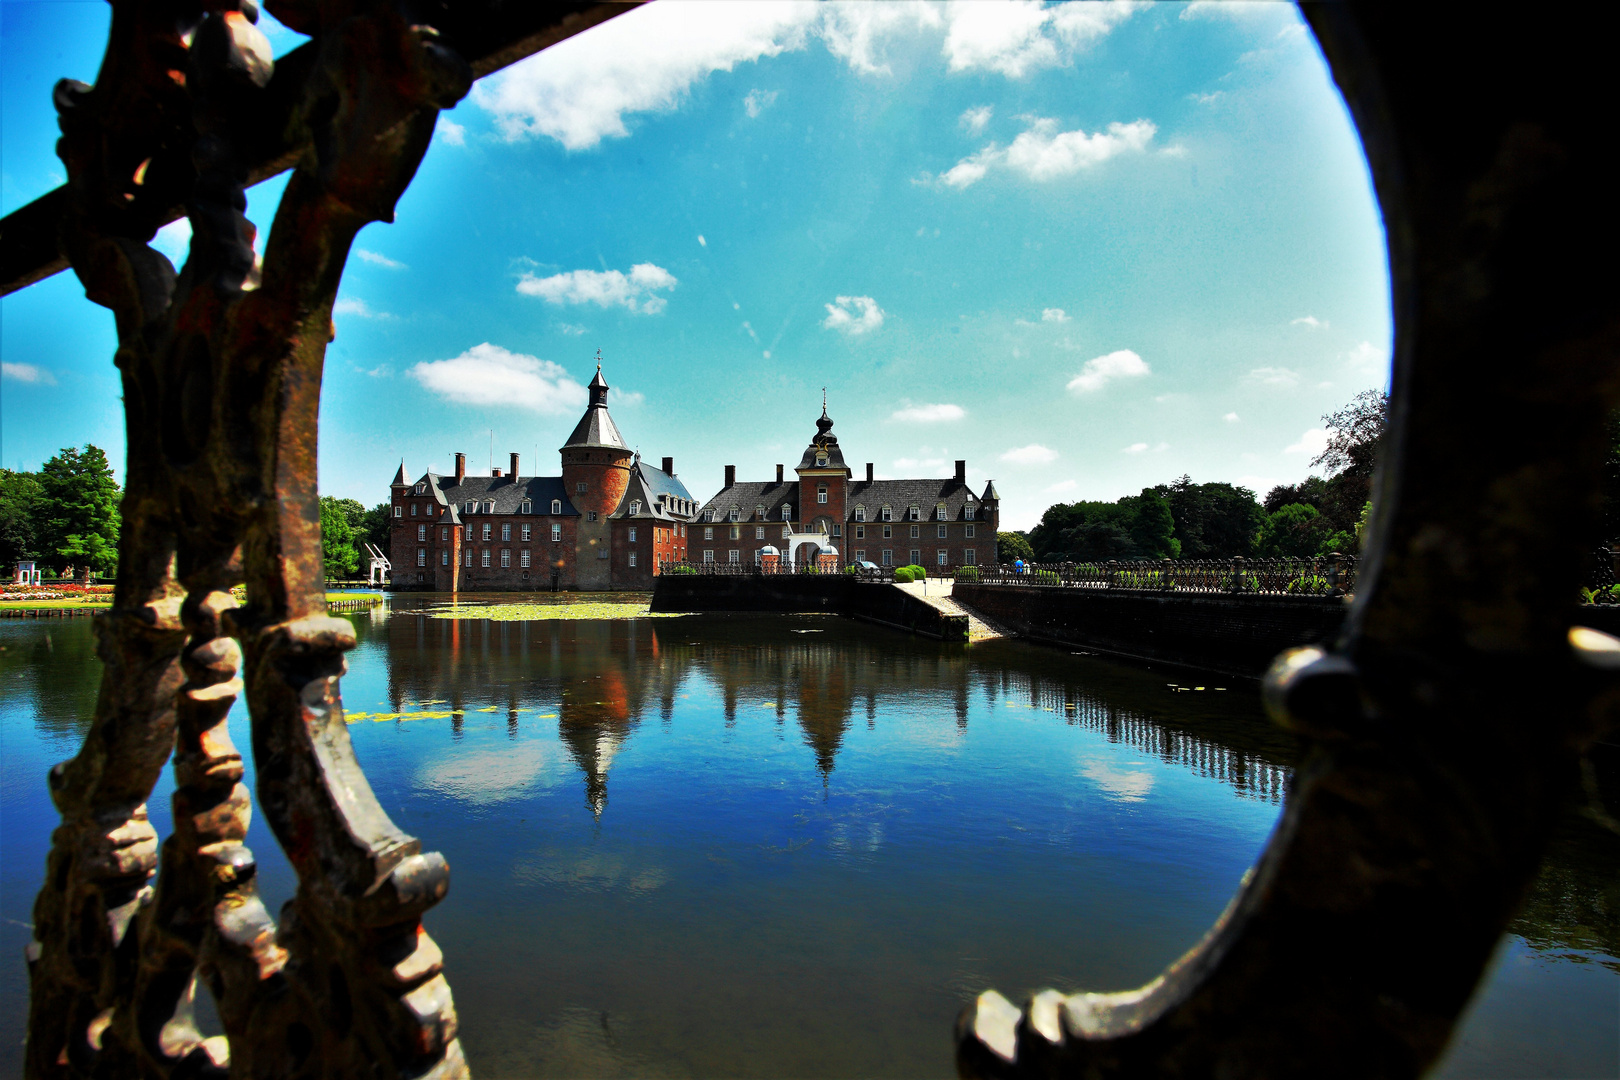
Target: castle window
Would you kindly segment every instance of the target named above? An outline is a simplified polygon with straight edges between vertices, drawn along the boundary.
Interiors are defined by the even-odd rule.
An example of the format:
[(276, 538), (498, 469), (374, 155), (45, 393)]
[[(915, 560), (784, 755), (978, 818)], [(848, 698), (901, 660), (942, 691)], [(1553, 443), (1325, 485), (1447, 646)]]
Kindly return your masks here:
[(393, 509), (395, 518), (403, 518), (403, 505), (395, 505)]
[(441, 566), (448, 566), (449, 562), (449, 551), (445, 549), (441, 549)]
[(630, 505), (630, 513), (633, 515), (638, 515), (641, 513), (642, 503), (639, 501), (632, 501)]
[(765, 533), (765, 527), (762, 525), (758, 525), (755, 530), (755, 539), (764, 539)]
[(975, 538), (976, 532), (976, 526), (973, 524), (967, 524), (965, 527), (965, 536), (968, 538)]
[(628, 552), (628, 565), (633, 568), (637, 566), (637, 557), (638, 553), (634, 551)]
[(756, 508), (756, 519), (761, 521), (766, 520), (767, 516), (766, 507), (762, 505), (758, 505)]
[(892, 520), (892, 507), (885, 505), (881, 508), (880, 519), (886, 522)]
[(430, 517), (434, 516), (434, 508), (432, 504), (425, 504), (423, 507), (423, 511), (424, 515)]
[(791, 521), (791, 505), (784, 503), (781, 508), (781, 521)]
[(920, 538), (920, 526), (916, 525), (911, 525), (909, 528), (909, 534), (911, 538)]
[(707, 564), (711, 564), (715, 562), (714, 553), (712, 549), (703, 549), (703, 562)]
[(449, 527), (445, 527), (441, 528), (440, 537), (442, 542), (449, 542)]
[(732, 525), (729, 529), (729, 539), (735, 540), (740, 538), (740, 525)]
[(858, 539), (865, 539), (865, 532), (864, 525), (860, 524), (857, 524), (855, 530), (855, 537)]
[(728, 521), (735, 522), (740, 520), (740, 511), (738, 507), (732, 506), (729, 511), (728, 516)]
[(411, 504), (410, 509), (410, 516), (417, 516), (418, 512), (418, 508), (417, 504)]
[(916, 505), (909, 506), (908, 515), (908, 520), (915, 521), (920, 520), (920, 508)]
[(558, 514), (562, 513), (562, 505), (561, 500), (553, 499), (551, 505), (551, 514)]
[(419, 548), (417, 552), (417, 566), (426, 566), (426, 548)]
[(531, 566), (531, 552), (528, 548), (520, 551), (520, 567), (527, 568)]
[(522, 514), (527, 515), (532, 512), (532, 505), (530, 500), (526, 499), (522, 501), (520, 511)]
[(976, 549), (971, 548), (963, 549), (963, 564), (969, 566), (976, 565)]
[(487, 548), (481, 550), (481, 565), (483, 568), (487, 568), (491, 566), (491, 551)]
[(782, 528), (782, 535), (783, 539), (787, 539), (791, 537), (792, 531), (790, 525), (784, 525)]
[(864, 505), (860, 505), (855, 508), (854, 520), (858, 522), (864, 522), (866, 519)]
[(465, 526), (465, 541), (472, 541), (474, 537), (474, 526), (470, 523)]
[(562, 531), (560, 523), (553, 523), (551, 527), (551, 538), (552, 542), (559, 542), (562, 538)]
[(485, 501), (484, 508), (484, 513), (494, 513), (495, 507), (493, 500)]
[(504, 542), (510, 542), (511, 538), (511, 523), (503, 523), (501, 527), (501, 540)]
[(706, 526), (704, 529), (704, 539), (711, 540), (714, 538), (714, 529), (710, 526)]
[(947, 526), (943, 524), (937, 525), (937, 538), (944, 539), (947, 537)]
[(423, 495), (426, 491), (426, 483), (419, 483), (416, 487), (415, 493), (418, 495)]
[(936, 519), (942, 521), (947, 520), (947, 508), (946, 503), (942, 502), (937, 504), (936, 509)]
[(481, 537), (483, 541), (489, 541), (492, 537), (492, 526), (489, 522), (482, 525), (482, 535)]
[(501, 553), (500, 564), (502, 568), (509, 568), (511, 564), (511, 554), (510, 549), (502, 549)]
[(419, 542), (425, 541), (427, 538), (427, 526), (419, 524), (417, 536)]
[(831, 526), (831, 535), (835, 538), (841, 538), (842, 535), (841, 530), (841, 523), (833, 523)]
[(828, 491), (826, 485), (818, 485), (817, 492), (817, 498), (818, 504), (826, 504), (828, 500)]
[(740, 564), (740, 552), (736, 549), (731, 549), (729, 552), (729, 562), (732, 564)]
[(893, 536), (892, 525), (886, 524), (883, 527), (883, 538), (890, 538)]
[(976, 513), (976, 504), (969, 502), (965, 505), (964, 512), (964, 520), (974, 520)]
[(531, 524), (523, 524), (521, 527), (521, 540), (524, 542), (529, 542), (531, 538)]
[(633, 543), (637, 541), (637, 528), (631, 527), (628, 531), (628, 541)]
[(470, 514), (477, 512), (478, 505), (476, 501), (468, 501), (466, 505), (466, 512)]
[(465, 550), (464, 565), (469, 568), (473, 565), (473, 550), (469, 548)]
[(585, 494), (587, 491), (587, 484), (584, 482), (576, 482), (576, 494)]

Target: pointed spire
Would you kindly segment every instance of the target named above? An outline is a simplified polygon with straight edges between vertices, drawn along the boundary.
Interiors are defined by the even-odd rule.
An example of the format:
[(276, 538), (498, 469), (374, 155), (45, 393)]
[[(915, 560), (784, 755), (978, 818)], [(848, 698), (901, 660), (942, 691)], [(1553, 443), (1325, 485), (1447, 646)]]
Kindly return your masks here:
[(392, 486), (404, 487), (409, 486), (405, 475), (404, 460), (402, 458), (394, 479), (392, 482)]

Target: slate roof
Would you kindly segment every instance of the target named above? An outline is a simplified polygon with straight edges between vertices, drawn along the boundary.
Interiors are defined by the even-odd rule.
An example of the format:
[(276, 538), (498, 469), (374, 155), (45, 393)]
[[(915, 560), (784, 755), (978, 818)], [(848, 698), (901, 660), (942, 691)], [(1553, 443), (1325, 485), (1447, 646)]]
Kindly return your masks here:
[[(614, 516), (644, 518), (676, 522), (689, 522), (695, 519), (696, 503), (684, 485), (675, 477), (639, 459), (632, 468), (631, 484)], [(681, 513), (666, 505), (662, 496), (685, 501), (693, 506), (693, 513)], [(629, 503), (639, 499), (644, 506), (638, 515), (628, 514)]]
[[(785, 502), (792, 505), (793, 520), (798, 520), (798, 482), (785, 480), (779, 483), (775, 481), (759, 482), (739, 482), (722, 490), (701, 506), (698, 521), (708, 521), (707, 511), (717, 511), (716, 521), (729, 521), (729, 509), (735, 505), (739, 510), (739, 522), (782, 521), (780, 508)], [(759, 506), (766, 507), (763, 519), (756, 514)]]
[(483, 504), (489, 500), (495, 501), (495, 514), (518, 514), (525, 497), (531, 501), (533, 514), (549, 515), (551, 501), (561, 499), (563, 516), (579, 516), (568, 497), (561, 477), (498, 477), (466, 475), (458, 485), (452, 477), (442, 477), (429, 473), (423, 480), (431, 480), (441, 500), (460, 515), (466, 515), (466, 502), (476, 500), (480, 506), (476, 514), (484, 514)]
[(936, 508), (938, 503), (945, 502), (947, 511), (946, 521), (965, 520), (964, 508), (971, 499), (976, 505), (980, 501), (966, 485), (949, 477), (940, 479), (859, 480), (850, 482), (846, 489), (846, 521), (854, 521), (855, 507), (865, 506), (867, 522), (879, 521), (881, 508), (886, 504), (891, 507), (894, 521), (905, 521), (911, 505), (918, 505), (922, 521), (937, 521)]
[[(816, 423), (818, 434), (806, 448), (797, 468), (801, 470), (818, 469), (841, 469), (848, 475), (850, 471), (839, 447), (837, 437), (830, 433), (834, 423), (826, 413), (824, 405), (823, 413)], [(818, 465), (815, 460), (818, 450), (824, 450), (828, 453), (828, 461), (827, 465)]]
[(602, 376), (599, 364), (597, 371), (588, 388), (590, 396), (588, 408), (564, 445), (564, 449), (571, 447), (594, 446), (624, 449), (628, 448), (607, 409), (607, 393), (609, 388)]

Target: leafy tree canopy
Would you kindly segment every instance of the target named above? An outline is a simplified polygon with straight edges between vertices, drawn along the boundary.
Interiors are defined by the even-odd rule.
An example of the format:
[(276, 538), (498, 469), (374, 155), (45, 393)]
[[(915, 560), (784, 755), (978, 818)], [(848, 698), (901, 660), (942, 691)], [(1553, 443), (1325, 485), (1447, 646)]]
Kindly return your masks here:
[(19, 560), (36, 559), (40, 557), (38, 531), (39, 504), (43, 496), (43, 489), (36, 474), (0, 469), (0, 571), (10, 574)]
[(1022, 532), (1002, 531), (997, 533), (997, 558), (1000, 563), (1009, 564), (1021, 558), (1027, 562), (1034, 562), (1034, 552), (1027, 537)]
[(1139, 495), (1125, 497), (1113, 503), (1090, 501), (1054, 505), (1048, 508), (1040, 524), (1030, 531), (1028, 539), (1037, 561), (1092, 561), (1112, 559), (1174, 557), (1180, 547), (1174, 536), (1174, 520), (1167, 502), (1154, 489), (1146, 489)]
[(1223, 483), (1194, 484), (1189, 476), (1184, 475), (1170, 484), (1150, 489), (1167, 502), (1173, 516), (1174, 534), (1180, 543), (1180, 555), (1185, 558), (1202, 559), (1224, 559), (1252, 554), (1256, 534), (1266, 517), (1251, 489)]
[(1311, 465), (1324, 467), (1330, 475), (1348, 471), (1370, 479), (1381, 443), (1388, 424), (1389, 398), (1382, 390), (1371, 389), (1360, 392), (1346, 407), (1321, 417), (1329, 432), (1328, 444), (1325, 450), (1311, 461)]
[(117, 564), (117, 544), (120, 528), (119, 503), (121, 495), (104, 451), (88, 443), (81, 449), (65, 448), (43, 464), (38, 477), (40, 492), (36, 525), (40, 558), (60, 573), (66, 566), (87, 567), (99, 573), (113, 573)]
[(351, 576), (357, 568), (359, 561), (354, 542), (354, 532), (349, 519), (349, 508), (344, 504), (350, 504), (364, 513), (359, 503), (349, 500), (341, 500), (325, 495), (320, 501), (322, 537), (321, 542), (325, 576), (329, 578), (345, 578)]

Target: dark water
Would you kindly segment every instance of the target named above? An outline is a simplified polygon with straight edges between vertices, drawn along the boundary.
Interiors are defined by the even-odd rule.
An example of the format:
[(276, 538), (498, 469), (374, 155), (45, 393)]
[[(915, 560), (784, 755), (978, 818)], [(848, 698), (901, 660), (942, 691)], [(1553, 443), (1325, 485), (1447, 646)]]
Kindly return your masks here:
[[(360, 637), (344, 687), (355, 746), (380, 800), (399, 824), (450, 859), (453, 889), (427, 920), (444, 953), (476, 1076), (950, 1076), (952, 1017), (979, 990), (993, 985), (1015, 999), (1036, 988), (1114, 989), (1140, 985), (1197, 940), (1221, 910), (1275, 824), (1293, 748), (1261, 721), (1254, 689), (1170, 674), (1006, 642), (951, 647), (831, 617), (712, 616), (614, 622), (438, 620), (398, 610), (354, 618)], [(1573, 813), (1445, 1068), (1449, 1076), (1620, 1076), (1620, 839)], [(0, 623), (0, 1075), (17, 1073), (27, 1004), (21, 951), (54, 816), (42, 783), (46, 768), (76, 751), (99, 678), (87, 620)], [(259, 820), (250, 837), (272, 911), (293, 891), (289, 871)], [(150, 804), (159, 831), (168, 830), (167, 777)]]

